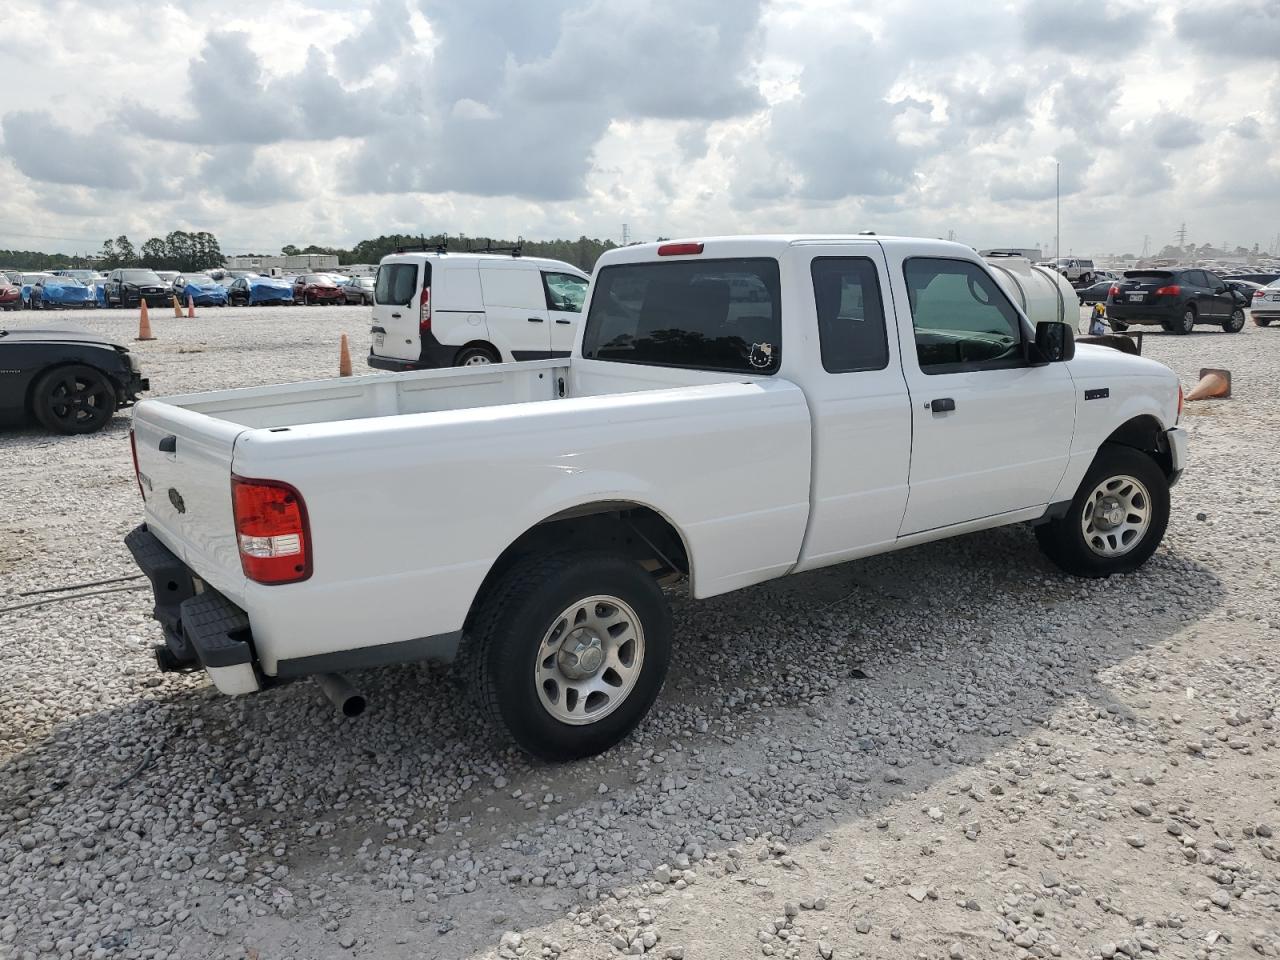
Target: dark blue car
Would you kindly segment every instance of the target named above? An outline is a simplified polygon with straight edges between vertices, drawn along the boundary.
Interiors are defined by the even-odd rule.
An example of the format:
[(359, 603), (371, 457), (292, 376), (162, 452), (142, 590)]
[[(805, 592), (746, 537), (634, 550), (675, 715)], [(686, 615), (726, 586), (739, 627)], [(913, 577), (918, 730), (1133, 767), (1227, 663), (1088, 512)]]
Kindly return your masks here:
[(83, 283), (73, 277), (53, 276), (46, 276), (32, 285), (30, 296), (30, 308), (35, 309), (49, 309), (82, 308), (96, 306), (93, 291)]

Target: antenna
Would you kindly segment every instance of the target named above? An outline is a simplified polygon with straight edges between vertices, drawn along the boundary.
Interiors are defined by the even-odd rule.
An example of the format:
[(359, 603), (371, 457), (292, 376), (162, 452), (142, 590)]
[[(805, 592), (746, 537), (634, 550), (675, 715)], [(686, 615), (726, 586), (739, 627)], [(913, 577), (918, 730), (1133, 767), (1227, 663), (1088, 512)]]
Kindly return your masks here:
[(1056, 162), (1055, 187), (1055, 267), (1061, 258), (1060, 247), (1060, 178), (1061, 162)]

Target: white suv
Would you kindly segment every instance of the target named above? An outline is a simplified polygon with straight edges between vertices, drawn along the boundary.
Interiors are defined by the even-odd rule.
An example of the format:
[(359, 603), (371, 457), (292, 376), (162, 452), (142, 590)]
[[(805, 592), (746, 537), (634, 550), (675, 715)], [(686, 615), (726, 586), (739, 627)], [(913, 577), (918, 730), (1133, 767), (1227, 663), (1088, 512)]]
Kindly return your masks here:
[(1095, 279), (1096, 269), (1091, 259), (1071, 258), (1059, 258), (1057, 262), (1057, 268), (1070, 282), (1084, 285), (1088, 285)]
[(559, 261), (532, 257), (442, 252), (400, 252), (382, 258), (375, 283), (369, 366), (396, 371), (566, 357), (571, 353), (590, 278), (575, 266)]

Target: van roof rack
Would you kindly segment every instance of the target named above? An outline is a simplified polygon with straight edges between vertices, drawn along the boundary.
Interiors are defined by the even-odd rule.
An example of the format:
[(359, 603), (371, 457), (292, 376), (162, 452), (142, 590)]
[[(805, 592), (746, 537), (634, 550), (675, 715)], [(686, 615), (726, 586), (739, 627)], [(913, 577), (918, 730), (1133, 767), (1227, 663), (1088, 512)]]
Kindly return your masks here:
[(443, 254), (448, 254), (448, 236), (443, 237), (439, 242), (430, 242), (424, 237), (420, 235), (418, 243), (412, 243), (397, 245), (394, 251), (397, 254), (419, 251)]
[(483, 246), (479, 246), (469, 243), (467, 252), (489, 254), (508, 254), (513, 257), (522, 257), (523, 236), (517, 238), (516, 243), (509, 245), (494, 245), (490, 238), (478, 238), (483, 241)]

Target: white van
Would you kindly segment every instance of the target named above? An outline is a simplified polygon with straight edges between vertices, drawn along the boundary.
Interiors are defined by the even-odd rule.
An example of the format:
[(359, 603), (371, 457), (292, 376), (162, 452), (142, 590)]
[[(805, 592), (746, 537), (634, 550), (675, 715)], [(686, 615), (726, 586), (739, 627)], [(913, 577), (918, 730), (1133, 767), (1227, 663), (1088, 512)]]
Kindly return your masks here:
[(566, 357), (571, 353), (590, 278), (578, 268), (563, 262), (533, 257), (441, 252), (394, 253), (382, 259), (375, 282), (369, 366), (396, 371)]

